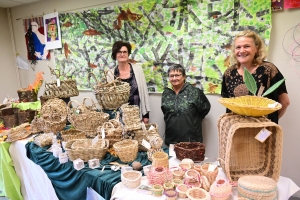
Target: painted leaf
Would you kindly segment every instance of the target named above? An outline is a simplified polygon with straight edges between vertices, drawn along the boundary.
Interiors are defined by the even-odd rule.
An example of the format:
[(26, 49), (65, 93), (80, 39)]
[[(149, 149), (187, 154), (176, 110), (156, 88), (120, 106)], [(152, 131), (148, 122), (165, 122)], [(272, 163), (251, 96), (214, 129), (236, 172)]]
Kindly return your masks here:
[(244, 71), (244, 78), (245, 84), (248, 90), (254, 95), (256, 95), (257, 87), (256, 82), (254, 78), (249, 71), (245, 68)]
[(271, 93), (279, 87), (285, 80), (285, 78), (277, 82), (268, 89), (262, 96), (263, 97)]

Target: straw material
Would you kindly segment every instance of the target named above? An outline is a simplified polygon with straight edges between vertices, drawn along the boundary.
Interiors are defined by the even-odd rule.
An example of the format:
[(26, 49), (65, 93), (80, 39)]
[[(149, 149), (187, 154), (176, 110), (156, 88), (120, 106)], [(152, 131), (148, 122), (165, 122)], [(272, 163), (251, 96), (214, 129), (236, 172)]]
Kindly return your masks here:
[(113, 119), (106, 122), (104, 122), (103, 125), (98, 127), (96, 131), (98, 135), (102, 136), (102, 131), (104, 131), (105, 137), (105, 139), (108, 139), (110, 144), (110, 148), (111, 146), (112, 148), (115, 143), (120, 141), (123, 140), (123, 132), (122, 125), (118, 120), (114, 119)]
[(166, 182), (170, 182), (172, 179), (172, 173), (168, 168), (158, 167), (153, 167), (153, 165), (147, 175), (148, 182), (151, 184), (158, 184), (162, 185)]
[(36, 133), (43, 132), (44, 122), (42, 118), (37, 116), (35, 116), (31, 123), (31, 132), (32, 134)]
[(107, 152), (109, 145), (109, 141), (100, 139), (93, 146), (92, 141), (92, 139), (74, 139), (76, 140), (71, 140), (66, 143), (65, 148), (68, 153), (69, 158), (71, 161), (75, 160), (79, 158), (83, 160), (84, 162), (88, 162), (88, 160), (95, 159), (99, 159), (100, 162), (105, 156)]
[(181, 179), (182, 180), (185, 174), (185, 171), (184, 171), (180, 169), (176, 169), (174, 170), (173, 171), (173, 179)]
[(111, 71), (109, 69), (105, 74), (104, 78), (99, 82), (98, 81), (93, 73), (89, 73), (89, 77), (93, 77), (97, 83), (94, 87), (93, 85), (94, 93), (98, 102), (102, 107), (103, 108), (107, 110), (113, 110), (117, 109), (122, 105), (128, 102), (129, 97), (130, 93), (130, 87), (129, 83), (123, 82), (118, 78), (114, 79), (113, 81), (108, 83), (106, 78), (107, 74), (107, 73)]
[[(260, 175), (269, 177), (277, 182), (279, 178), (280, 174), (282, 158), (282, 145), (283, 135), (281, 127), (274, 123), (264, 117), (255, 118), (232, 114), (225, 114), (220, 116), (218, 120), (219, 140), (219, 155), (222, 167), (230, 180), (237, 181), (239, 177), (246, 175)], [(254, 138), (261, 130), (264, 127), (273, 133), (262, 143)]]
[(173, 182), (165, 182), (163, 185), (163, 186), (165, 190), (174, 189), (174, 185)]
[(116, 153), (122, 162), (126, 163), (134, 161), (136, 159), (138, 151), (138, 142), (135, 140), (123, 140), (114, 144), (113, 147), (114, 148)]
[(164, 191), (164, 189), (162, 185), (158, 184), (154, 184), (152, 187), (153, 195), (156, 196), (162, 196), (162, 195)]
[(157, 167), (164, 167), (168, 168), (169, 166), (169, 159), (168, 161), (169, 157), (168, 154), (164, 152), (157, 152), (153, 154), (152, 157), (152, 166)]
[(149, 159), (152, 163), (153, 159), (152, 157), (154, 153), (159, 152), (164, 152), (162, 148), (156, 149), (150, 148), (152, 149), (148, 149), (147, 153), (148, 161)]
[(37, 111), (29, 109), (27, 110), (18, 110), (18, 122), (19, 124), (28, 123), (26, 122), (30, 123), (31, 123), (31, 122), (33, 119), (35, 115), (35, 112)]
[(174, 150), (176, 154), (176, 159), (177, 157), (180, 161), (181, 160), (185, 158), (189, 158), (193, 160), (195, 162), (203, 161), (205, 156), (205, 145), (199, 142), (181, 142), (174, 145)]
[(267, 115), (276, 111), (277, 110), (281, 109), (281, 104), (279, 103), (273, 108), (269, 108), (268, 105), (276, 103), (274, 100), (262, 97), (254, 96), (239, 96), (241, 97), (229, 98), (220, 98), (218, 101), (227, 108), (234, 112), (235, 113), (242, 115), (255, 117)]
[(17, 115), (19, 108), (3, 108), (1, 111), (2, 115), (3, 123), (4, 121), (4, 126), (7, 128), (14, 128), (12, 127), (18, 126), (19, 122), (18, 124), (18, 113)]
[(26, 88), (24, 88), (17, 90), (17, 91), (19, 98), (19, 102), (33, 102), (37, 101), (37, 94), (34, 90), (30, 90)]
[[(155, 149), (160, 149), (162, 145), (163, 141), (158, 132), (158, 125), (154, 123), (145, 124), (143, 123), (141, 124), (142, 128), (137, 130), (133, 130), (134, 135), (134, 139), (138, 141), (139, 145), (139, 151), (145, 151), (149, 150), (142, 145), (142, 141), (145, 140), (150, 143), (151, 147)], [(148, 129), (151, 127), (153, 127), (152, 131)], [(126, 136), (128, 134), (125, 134), (125, 138)]]
[(25, 123), (13, 128), (9, 129), (0, 134), (1, 135), (6, 135), (8, 136), (6, 140), (6, 142), (12, 142), (26, 138), (31, 135), (30, 129), (30, 125), (29, 123)]
[(209, 166), (211, 163), (203, 163), (205, 164), (201, 165), (200, 173), (202, 176), (206, 176), (210, 184), (213, 184), (218, 174), (218, 170), (217, 166), (213, 171), (209, 171), (208, 172)]
[(276, 199), (278, 198), (277, 193), (277, 183), (273, 180), (270, 178), (262, 176), (242, 176), (238, 181), (238, 195), (245, 198), (252, 199), (268, 200), (272, 199)]
[(178, 193), (176, 190), (172, 189), (165, 189), (164, 193), (167, 198), (165, 199), (168, 200), (176, 200)]
[(126, 132), (136, 130), (138, 130), (142, 128), (140, 116), (140, 111), (138, 106), (134, 105), (131, 105), (125, 104), (121, 106), (122, 116), (122, 120), (124, 124), (124, 128)]
[(76, 130), (77, 129), (68, 129), (70, 130), (62, 131), (61, 130), (61, 135), (62, 141), (67, 142), (71, 140), (78, 139), (86, 139), (86, 134), (84, 132)]
[(44, 133), (42, 134), (37, 135), (39, 136), (34, 137), (34, 143), (39, 146), (42, 147), (48, 146), (52, 144), (54, 134), (53, 136), (53, 133)]
[(192, 188), (188, 189), (186, 193), (188, 198), (191, 200), (209, 200), (210, 198), (210, 196), (208, 192), (201, 188), (193, 187), (195, 188)]
[(191, 184), (193, 183), (200, 182), (200, 176), (199, 172), (195, 171), (197, 170), (190, 169), (186, 171), (185, 174), (185, 182), (189, 184), (191, 183)]
[(177, 184), (176, 190), (178, 193), (178, 197), (181, 198), (187, 198), (187, 197), (186, 193), (189, 188), (187, 185), (183, 184), (179, 184), (178, 186)]
[(212, 200), (227, 200), (230, 196), (232, 192), (232, 187), (228, 180), (218, 179), (220, 180), (215, 181), (211, 186), (209, 191), (211, 196)]
[(124, 185), (129, 188), (136, 188), (140, 185), (141, 181), (142, 173), (138, 171), (127, 171), (121, 174), (121, 180)]

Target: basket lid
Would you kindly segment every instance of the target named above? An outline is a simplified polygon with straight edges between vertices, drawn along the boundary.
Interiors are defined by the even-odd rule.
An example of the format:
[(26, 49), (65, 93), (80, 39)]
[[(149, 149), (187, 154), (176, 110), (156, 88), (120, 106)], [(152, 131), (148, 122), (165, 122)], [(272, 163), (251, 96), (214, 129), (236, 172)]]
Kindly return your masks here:
[(242, 187), (245, 189), (251, 190), (254, 191), (254, 190), (258, 191), (262, 191), (266, 192), (275, 191), (277, 187), (277, 183), (272, 179), (268, 177), (262, 176), (257, 176), (250, 175), (246, 176), (243, 176), (239, 178), (238, 183), (238, 187)]

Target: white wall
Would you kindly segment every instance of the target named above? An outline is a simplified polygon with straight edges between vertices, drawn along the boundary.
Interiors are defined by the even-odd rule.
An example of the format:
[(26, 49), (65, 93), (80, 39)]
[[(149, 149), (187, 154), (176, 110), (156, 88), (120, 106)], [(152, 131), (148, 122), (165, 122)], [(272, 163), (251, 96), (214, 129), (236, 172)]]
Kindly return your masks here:
[[(274, 12), (272, 17), (273, 21), (273, 27), (271, 37), (268, 60), (274, 63), (280, 70), (287, 79), (286, 82), (289, 94), (291, 100), (291, 104), (287, 111), (286, 115), (281, 119), (279, 123), (282, 127), (284, 132), (283, 153), (282, 168), (281, 175), (291, 178), (296, 184), (300, 186), (300, 159), (298, 155), (299, 150), (298, 145), (300, 138), (300, 124), (298, 118), (300, 111), (300, 106), (297, 105), (300, 99), (299, 91), (300, 79), (300, 75), (296, 73), (292, 67), (291, 58), (282, 50), (281, 43), (286, 31), (299, 23), (300, 9), (289, 10)], [(57, 0), (50, 1), (42, 1), (38, 3), (15, 7), (11, 9), (14, 37), (16, 44), (16, 49), (21, 55), (26, 56), (26, 48), (24, 39), (23, 26), (22, 20), (15, 20), (19, 18), (29, 18), (33, 15), (34, 16), (51, 13), (55, 10), (61, 12), (79, 9), (88, 9), (88, 6), (92, 6), (101, 7), (111, 5), (116, 3), (98, 5), (102, 2), (109, 2), (109, 0), (91, 0), (87, 1), (75, 0), (67, 0), (63, 1)], [(224, 113), (225, 108), (217, 102), (220, 95), (208, 95), (212, 108), (210, 112), (203, 122), (204, 124), (203, 130), (204, 142), (206, 145), (206, 156), (213, 160), (218, 157), (218, 141), (217, 120), (220, 115)], [(150, 121), (159, 124), (160, 135), (164, 133), (164, 123), (162, 113), (160, 109), (161, 101), (161, 94), (150, 94), (151, 106)], [(19, 70), (21, 79), (22, 86), (25, 87), (34, 79), (35, 72), (31, 70), (27, 71)], [(53, 68), (54, 64), (53, 54), (50, 54), (52, 58), (50, 62), (44, 61), (39, 61), (35, 71), (45, 71), (45, 79), (49, 79), (49, 71), (47, 67), (48, 62)], [(83, 97), (88, 96), (95, 98), (91, 92), (81, 92), (79, 97), (71, 98), (81, 101)], [(117, 1), (121, 4), (130, 1)], [(300, 32), (299, 27), (297, 32), (299, 40)], [(298, 69), (300, 72), (300, 64), (296, 63)], [(300, 192), (294, 195), (300, 197)], [(7, 35), (7, 40), (10, 38)], [(40, 92), (42, 95), (43, 89)], [(289, 38), (289, 42), (292, 40)], [(11, 61), (6, 62), (11, 63)]]

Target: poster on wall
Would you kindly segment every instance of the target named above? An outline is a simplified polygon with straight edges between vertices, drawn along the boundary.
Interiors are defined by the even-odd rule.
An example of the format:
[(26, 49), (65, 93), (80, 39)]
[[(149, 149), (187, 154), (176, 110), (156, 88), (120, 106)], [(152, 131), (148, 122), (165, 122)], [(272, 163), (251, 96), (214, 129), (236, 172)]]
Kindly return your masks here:
[(283, 10), (283, 0), (271, 0), (271, 5), (272, 11), (276, 11)]
[(47, 14), (43, 16), (44, 24), (45, 24), (44, 29), (45, 34), (46, 48), (47, 50), (59, 48), (62, 48), (61, 37), (60, 29), (58, 12), (53, 13)]
[(284, 8), (287, 9), (296, 8), (300, 8), (300, 0), (284, 0)]
[(67, 13), (59, 13), (63, 49), (54, 50), (56, 66), (64, 76), (70, 76), (75, 77), (79, 90), (88, 90), (92, 89), (87, 78), (90, 71), (101, 81), (105, 70), (115, 67), (116, 63), (111, 57), (111, 51), (112, 45), (115, 41), (122, 40), (130, 42), (132, 47), (132, 52), (129, 58), (131, 62), (141, 63), (145, 74), (149, 92), (162, 92), (169, 84), (167, 73), (169, 66), (174, 63), (179, 64), (185, 67), (187, 76), (186, 80), (197, 87), (203, 89), (205, 93), (219, 94), (221, 89), (222, 75), (229, 65), (228, 58), (233, 37), (237, 33), (243, 30), (248, 29), (258, 32), (268, 47), (271, 31), (271, 13), (270, 0), (253, 0), (250, 4), (248, 0), (231, 0), (203, 1), (199, 0), (191, 1), (184, 0), (174, 1), (146, 0), (107, 7)]
[(50, 52), (45, 48), (46, 44), (44, 32), (44, 28), (43, 17), (37, 17), (33, 18), (33, 17), (29, 19), (24, 19), (23, 21), (25, 36), (26, 43), (28, 55), (28, 60), (32, 61), (35, 60), (49, 60), (50, 58)]

